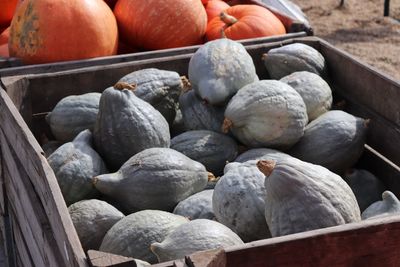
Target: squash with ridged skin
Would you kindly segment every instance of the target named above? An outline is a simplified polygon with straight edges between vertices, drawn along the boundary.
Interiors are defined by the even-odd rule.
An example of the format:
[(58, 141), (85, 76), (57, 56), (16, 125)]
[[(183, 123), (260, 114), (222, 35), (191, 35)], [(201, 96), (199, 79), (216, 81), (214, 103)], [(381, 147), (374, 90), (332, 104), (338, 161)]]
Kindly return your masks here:
[(131, 157), (139, 152), (152, 147), (169, 147), (170, 143), (170, 135), (168, 122), (164, 118), (161, 113), (148, 103), (135, 96), (126, 84), (118, 83), (113, 87), (109, 87), (103, 92), (101, 96), (98, 116), (94, 128), (94, 141), (96, 149), (105, 160), (110, 167), (117, 169)]
[(102, 193), (117, 201), (124, 207), (127, 212), (132, 212), (145, 209), (155, 209), (168, 211), (172, 211), (176, 204), (193, 194), (203, 190), (207, 184), (209, 174), (202, 164), (191, 159), (179, 152), (169, 148), (149, 148), (138, 153), (125, 162), (118, 172), (96, 176), (93, 181), (96, 188)]
[(189, 79), (196, 93), (200, 98), (213, 105), (223, 105), (240, 89), (244, 86), (258, 80), (254, 64), (252, 59), (242, 44), (228, 39), (220, 39), (208, 42), (199, 48), (192, 56), (189, 63)]
[(89, 130), (85, 130), (78, 135), (72, 142), (68, 142), (61, 146), (48, 157), (47, 160), (54, 172), (66, 203), (69, 205), (81, 200), (93, 197), (98, 193), (93, 186), (91, 178), (97, 175), (107, 173), (107, 169), (102, 159), (92, 147), (92, 135)]
[(190, 220), (199, 219), (208, 219), (213, 220), (215, 217), (213, 210), (212, 202), (213, 190), (209, 189), (210, 190), (204, 190), (197, 193), (185, 199), (178, 203), (178, 204), (174, 209), (173, 213), (189, 218)]
[(378, 217), (383, 217), (398, 214), (400, 214), (400, 202), (399, 200), (392, 192), (388, 191), (384, 191), (382, 194), (382, 200), (380, 201), (375, 202), (368, 207), (367, 208), (362, 214), (362, 218), (363, 220), (368, 219), (370, 219)]
[(296, 233), (353, 222), (361, 221), (359, 206), (356, 199), (351, 189), (343, 179), (322, 166), (312, 164), (293, 158), (289, 158), (278, 161), (262, 160), (256, 163), (261, 172), (265, 174), (266, 202), (265, 216), (270, 230), (273, 237), (281, 236)]
[(298, 71), (306, 71), (314, 73), (320, 75), (324, 74), (326, 68), (325, 64), (325, 60), (321, 53), (312, 47), (301, 43), (295, 43), (272, 49), (266, 54), (263, 55), (263, 61), (266, 68), (269, 74), (271, 79), (280, 79), (286, 76)]
[(306, 107), (302, 98), (295, 90), (288, 85), (282, 82), (271, 80), (262, 80), (247, 85), (241, 89), (229, 102), (225, 111), (225, 119), (223, 125), (224, 132), (231, 130), (234, 136), (244, 144), (250, 147), (266, 147), (283, 149), (287, 149), (296, 143), (303, 135), (305, 127), (308, 121)]
[(218, 17), (222, 11), (223, 11), (230, 7), (227, 3), (221, 0), (209, 0), (211, 1), (207, 1), (207, 3), (204, 3), (204, 5), (207, 15), (207, 17), (208, 25), (214, 17)]
[(167, 212), (156, 210), (144, 210), (129, 215), (118, 222), (107, 232), (100, 247), (100, 251), (106, 252), (139, 259), (144, 260), (150, 263), (157, 263), (157, 258), (150, 250), (150, 245), (155, 242), (162, 242), (167, 236), (169, 234), (179, 226), (188, 222), (187, 218)]
[(254, 160), (267, 159), (274, 160), (278, 160), (281, 158), (291, 157), (291, 156), (283, 152), (274, 149), (264, 148), (254, 148), (256, 149), (251, 149), (239, 155), (239, 156), (233, 161), (242, 163), (247, 161)]
[(49, 125), (52, 132), (56, 139), (64, 142), (71, 141), (77, 134), (86, 129), (90, 129), (92, 131), (94, 127), (99, 109), (99, 103), (101, 95), (100, 93), (87, 93), (87, 94), (67, 96), (59, 101), (51, 112), (46, 116), (46, 120)]

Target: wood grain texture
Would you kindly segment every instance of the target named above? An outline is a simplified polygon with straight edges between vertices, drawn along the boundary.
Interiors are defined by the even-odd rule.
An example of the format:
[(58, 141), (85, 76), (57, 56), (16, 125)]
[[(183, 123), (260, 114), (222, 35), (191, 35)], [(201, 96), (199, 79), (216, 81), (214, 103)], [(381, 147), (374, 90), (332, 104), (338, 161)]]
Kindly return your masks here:
[(104, 266), (111, 267), (134, 267), (137, 265), (136, 264), (133, 258), (126, 257), (118, 255), (108, 253), (94, 250), (88, 250), (88, 257), (90, 264), (94, 267), (100, 267)]

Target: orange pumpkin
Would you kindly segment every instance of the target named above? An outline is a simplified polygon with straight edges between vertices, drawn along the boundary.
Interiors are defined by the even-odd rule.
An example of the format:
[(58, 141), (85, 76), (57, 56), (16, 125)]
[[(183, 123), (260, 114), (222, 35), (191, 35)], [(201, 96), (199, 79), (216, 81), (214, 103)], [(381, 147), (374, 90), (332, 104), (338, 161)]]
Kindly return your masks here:
[(10, 27), (9, 48), (10, 56), (20, 58), (25, 63), (30, 64), (82, 59), (116, 54), (118, 43), (118, 31), (116, 21), (111, 10), (103, 0), (92, 0), (88, 1), (74, 0), (25, 0), (18, 7)]
[(234, 40), (262, 37), (284, 34), (286, 33), (285, 27), (279, 19), (267, 9), (256, 5), (237, 5), (229, 8), (222, 12), (219, 17), (215, 17), (208, 23), (206, 37), (208, 41), (217, 39), (224, 37)]
[(10, 27), (7, 28), (3, 31), (0, 33), (0, 45), (5, 44), (9, 43), (8, 42), (9, 37), (9, 33)]
[(0, 45), (0, 57), (9, 57), (9, 55), (8, 44), (4, 44)]
[(6, 27), (9, 25), (11, 21), (18, 2), (18, 0), (0, 0), (0, 27)]
[(204, 36), (207, 25), (207, 16), (204, 8), (200, 0), (142, 0), (138, 1), (126, 0), (119, 0), (114, 9), (114, 13), (117, 19), (119, 31), (124, 42), (135, 47), (152, 50), (179, 47), (200, 44)]
[(118, 0), (104, 0), (109, 6), (112, 10), (114, 8), (117, 1)]
[(230, 7), (228, 4), (223, 1), (219, 0), (209, 0), (205, 6), (208, 21), (210, 21), (215, 17), (219, 16), (221, 12), (225, 10)]

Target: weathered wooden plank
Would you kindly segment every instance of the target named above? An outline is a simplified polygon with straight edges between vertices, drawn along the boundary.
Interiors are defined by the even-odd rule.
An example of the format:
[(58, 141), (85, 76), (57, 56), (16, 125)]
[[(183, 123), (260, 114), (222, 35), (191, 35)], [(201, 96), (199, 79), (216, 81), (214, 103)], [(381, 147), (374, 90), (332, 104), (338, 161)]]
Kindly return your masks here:
[(21, 78), (16, 80), (14, 79), (9, 79), (12, 83), (5, 85), (7, 89), (7, 93), (12, 100), (15, 106), (29, 127), (31, 125), (32, 115), (32, 108), (31, 97), (29, 87), (29, 79), (25, 78)]
[(88, 258), (91, 265), (91, 266), (96, 267), (101, 267), (105, 266), (110, 267), (136, 267), (136, 263), (134, 259), (129, 257), (126, 257), (109, 253), (93, 250), (88, 250)]
[(2, 130), (7, 137), (14, 150), (17, 157), (23, 164), (26, 173), (29, 173), (31, 181), (49, 219), (51, 230), (54, 233), (57, 244), (57, 248), (61, 253), (65, 266), (87, 266), (86, 257), (81, 246), (77, 235), (70, 218), (60, 190), (53, 172), (42, 154), (43, 152), (27, 126), (21, 117), (4, 90), (0, 90), (0, 118)]
[(15, 242), (16, 256), (16, 266), (27, 267), (34, 267), (39, 265), (35, 265), (33, 260), (31, 256), (32, 251), (30, 246), (28, 245), (26, 241), (19, 225), (12, 211), (11, 210), (10, 214), (13, 219), (12, 218), (13, 230), (13, 234)]

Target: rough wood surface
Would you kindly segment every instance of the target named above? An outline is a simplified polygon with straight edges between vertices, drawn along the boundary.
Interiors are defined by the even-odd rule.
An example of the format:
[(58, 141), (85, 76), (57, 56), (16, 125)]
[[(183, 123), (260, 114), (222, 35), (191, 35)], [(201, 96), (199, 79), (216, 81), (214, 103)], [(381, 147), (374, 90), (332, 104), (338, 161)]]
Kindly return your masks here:
[[(21, 230), (20, 226), (16, 220), (12, 220), (13, 228), (13, 235), (15, 242), (15, 250), (16, 266), (21, 267), (34, 267), (39, 266), (34, 264), (34, 260), (31, 256), (32, 250), (28, 243), (27, 243)], [(11, 211), (10, 217), (15, 218), (14, 214), (13, 215)]]
[(133, 258), (126, 257), (118, 255), (108, 253), (94, 250), (89, 250), (88, 252), (88, 256), (91, 266), (96, 267), (105, 267), (103, 266), (112, 267), (136, 267), (136, 264)]

